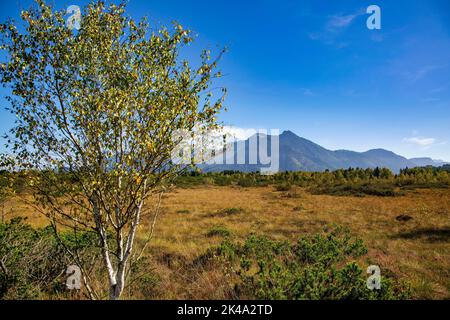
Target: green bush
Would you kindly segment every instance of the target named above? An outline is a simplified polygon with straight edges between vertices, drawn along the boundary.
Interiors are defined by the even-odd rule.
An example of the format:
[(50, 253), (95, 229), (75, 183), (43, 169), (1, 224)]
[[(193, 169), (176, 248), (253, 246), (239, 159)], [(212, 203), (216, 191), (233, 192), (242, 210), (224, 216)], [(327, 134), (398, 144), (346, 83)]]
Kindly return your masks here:
[(69, 265), (74, 263), (67, 253), (66, 249), (79, 253), (81, 259), (86, 261), (98, 253), (96, 249), (97, 238), (93, 232), (63, 233), (59, 240), (51, 227), (36, 229), (25, 223), (23, 218), (14, 218), (8, 222), (0, 224), (0, 299), (30, 299), (43, 298), (47, 294), (57, 294), (63, 290), (64, 286), (61, 276)]
[(216, 175), (212, 178), (214, 179), (214, 184), (220, 186), (228, 186), (232, 184), (233, 180), (233, 179), (231, 176), (227, 175)]
[(231, 233), (226, 227), (222, 225), (217, 225), (219, 226), (215, 226), (208, 231), (207, 233), (207, 237), (215, 237), (213, 236), (227, 237), (231, 235)]
[(312, 236), (301, 237), (295, 244), (284, 241), (277, 241), (264, 236), (250, 235), (243, 244), (232, 242), (227, 238), (216, 251), (215, 256), (224, 261), (227, 266), (226, 270), (236, 278), (235, 292), (238, 297), (252, 299), (399, 299), (408, 297), (409, 293), (403, 285), (395, 284), (389, 279), (382, 277), (382, 286), (380, 290), (369, 290), (366, 286), (367, 274), (352, 260), (367, 254), (367, 249), (361, 240), (353, 238), (346, 229), (338, 228)]
[(216, 215), (221, 216), (228, 216), (238, 214), (244, 212), (244, 209), (239, 207), (231, 207), (229, 208), (225, 208), (221, 210), (218, 211)]
[(282, 183), (275, 186), (276, 191), (280, 191), (279, 192), (283, 191), (287, 191), (291, 190), (292, 186), (290, 183)]
[(240, 178), (237, 183), (238, 186), (243, 187), (245, 188), (250, 187), (256, 186), (256, 181), (252, 179), (248, 178)]
[(345, 184), (343, 185), (331, 185), (319, 186), (310, 188), (310, 191), (314, 194), (326, 194), (338, 196), (363, 196), (368, 195), (388, 197), (399, 196), (403, 195), (403, 192), (397, 191), (393, 185), (377, 184)]
[[(35, 298), (39, 296), (41, 289), (38, 283), (49, 283), (49, 280), (61, 271), (60, 269), (61, 251), (55, 245), (49, 229), (35, 230), (23, 222), (22, 218), (15, 218), (10, 221), (0, 225), (0, 258), (1, 262), (0, 275), (0, 298), (27, 299)], [(54, 257), (54, 263), (50, 263), (46, 258), (50, 255)]]
[(178, 187), (185, 188), (189, 188), (202, 185), (205, 184), (205, 177), (202, 175), (195, 174), (191, 175), (186, 174), (178, 177), (175, 181), (175, 182)]

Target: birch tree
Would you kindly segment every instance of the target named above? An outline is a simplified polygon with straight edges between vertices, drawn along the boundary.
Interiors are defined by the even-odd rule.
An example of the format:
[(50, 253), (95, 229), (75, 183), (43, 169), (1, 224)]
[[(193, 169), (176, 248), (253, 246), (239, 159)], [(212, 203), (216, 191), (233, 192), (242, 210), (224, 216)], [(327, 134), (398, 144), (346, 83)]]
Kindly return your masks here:
[(9, 110), (16, 116), (15, 125), (6, 136), (8, 149), (22, 168), (35, 171), (29, 181), (40, 209), (59, 226), (92, 230), (98, 235), (103, 263), (108, 279), (109, 299), (118, 299), (123, 292), (137, 231), (146, 209), (146, 204), (158, 189), (176, 176), (182, 168), (171, 160), (172, 153), (178, 142), (173, 139), (174, 132), (180, 130), (189, 131), (199, 127), (208, 130), (218, 127), (216, 116), (222, 107), (225, 89), (211, 90), (213, 79), (221, 75), (216, 70), (217, 59), (211, 60), (209, 51), (203, 51), (196, 67), (180, 57), (180, 49), (193, 41), (190, 31), (177, 24), (172, 28), (151, 28), (145, 19), (138, 22), (127, 16), (125, 5), (106, 5), (100, 1), (92, 2), (82, 9), (82, 17), (79, 30), (72, 30), (67, 26), (64, 11), (57, 11), (43, 1), (38, 0), (34, 7), (21, 13), (21, 25), (9, 21), (0, 25), (2, 57), (0, 72), (2, 84), (11, 90)]

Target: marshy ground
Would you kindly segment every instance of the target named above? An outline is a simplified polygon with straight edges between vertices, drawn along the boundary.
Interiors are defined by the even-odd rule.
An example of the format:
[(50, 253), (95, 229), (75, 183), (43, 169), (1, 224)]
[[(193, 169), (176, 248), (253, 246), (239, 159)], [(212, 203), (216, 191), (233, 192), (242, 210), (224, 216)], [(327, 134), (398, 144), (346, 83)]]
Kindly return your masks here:
[[(370, 252), (359, 262), (362, 266), (372, 264), (379, 265), (383, 274), (402, 279), (410, 283), (414, 298), (450, 299), (450, 189), (446, 188), (409, 190), (402, 195), (393, 197), (313, 195), (304, 188), (294, 186), (283, 191), (273, 186), (243, 188), (238, 186), (213, 186), (205, 185), (186, 188), (176, 188), (164, 195), (153, 239), (149, 247), (152, 273), (156, 274), (159, 281), (154, 281), (152, 291), (139, 297), (160, 299), (171, 298), (226, 298), (226, 288), (222, 287), (225, 280), (223, 275), (213, 270), (192, 270), (192, 262), (209, 248), (219, 244), (225, 236), (241, 241), (251, 233), (264, 234), (276, 239), (286, 239), (294, 241), (300, 236), (314, 233), (334, 224), (348, 227), (353, 233), (363, 239)], [(47, 221), (28, 206), (17, 196), (6, 203), (5, 211), (8, 216), (26, 216), (31, 224), (42, 227)], [(144, 241), (151, 221), (143, 221), (138, 241)]]

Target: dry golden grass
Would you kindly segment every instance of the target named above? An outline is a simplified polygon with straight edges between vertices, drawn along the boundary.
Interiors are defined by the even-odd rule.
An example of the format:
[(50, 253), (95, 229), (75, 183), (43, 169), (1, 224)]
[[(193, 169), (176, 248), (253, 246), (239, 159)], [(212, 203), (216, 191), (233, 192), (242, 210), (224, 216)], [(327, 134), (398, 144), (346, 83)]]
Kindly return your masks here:
[[(450, 298), (450, 189), (433, 189), (410, 191), (399, 197), (343, 197), (323, 195), (312, 195), (300, 188), (283, 192), (276, 191), (273, 186), (248, 188), (207, 186), (185, 189), (178, 188), (165, 195), (150, 250), (153, 256), (152, 268), (160, 277), (160, 285), (153, 294), (153, 298), (226, 298), (226, 287), (221, 286), (225, 280), (216, 272), (205, 270), (183, 272), (183, 266), (212, 246), (221, 242), (223, 237), (208, 235), (208, 231), (217, 226), (222, 226), (229, 230), (233, 238), (242, 239), (252, 232), (266, 234), (272, 237), (294, 240), (303, 234), (319, 231), (325, 226), (336, 224), (347, 226), (364, 240), (369, 249), (369, 255), (362, 263), (379, 265), (383, 273), (404, 279), (411, 283), (414, 298)], [(7, 203), (6, 208), (8, 215), (28, 216), (31, 223), (40, 226), (46, 223), (45, 219), (33, 211), (16, 197)], [(144, 221), (138, 241), (143, 241), (149, 221)], [(395, 218), (401, 215), (413, 217), (408, 221), (399, 221)]]

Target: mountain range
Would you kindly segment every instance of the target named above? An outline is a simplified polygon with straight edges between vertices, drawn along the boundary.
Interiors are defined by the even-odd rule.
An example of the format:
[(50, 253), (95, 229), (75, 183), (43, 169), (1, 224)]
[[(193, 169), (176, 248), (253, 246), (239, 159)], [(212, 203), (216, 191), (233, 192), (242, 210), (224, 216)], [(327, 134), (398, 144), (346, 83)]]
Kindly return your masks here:
[[(368, 168), (383, 167), (388, 168), (394, 172), (398, 172), (405, 167), (441, 166), (447, 163), (429, 158), (416, 158), (408, 159), (393, 152), (383, 149), (374, 149), (364, 152), (358, 152), (346, 150), (329, 150), (309, 140), (298, 136), (290, 131), (284, 131), (279, 137), (279, 171), (320, 171), (352, 168)], [(271, 137), (261, 134), (248, 138), (250, 139), (234, 142), (226, 148), (234, 147), (234, 161), (229, 161), (233, 164), (213, 164), (199, 166), (204, 171), (217, 171), (232, 170), (246, 172), (258, 171), (268, 165), (263, 165), (258, 157), (257, 164), (250, 164), (249, 157), (249, 152), (250, 140), (256, 138), (257, 144), (258, 149), (260, 146), (260, 138), (267, 137), (267, 148), (270, 157), (271, 141)], [(245, 150), (245, 161), (241, 161), (238, 165), (237, 156), (238, 150)], [(216, 157), (224, 157), (222, 153)]]

